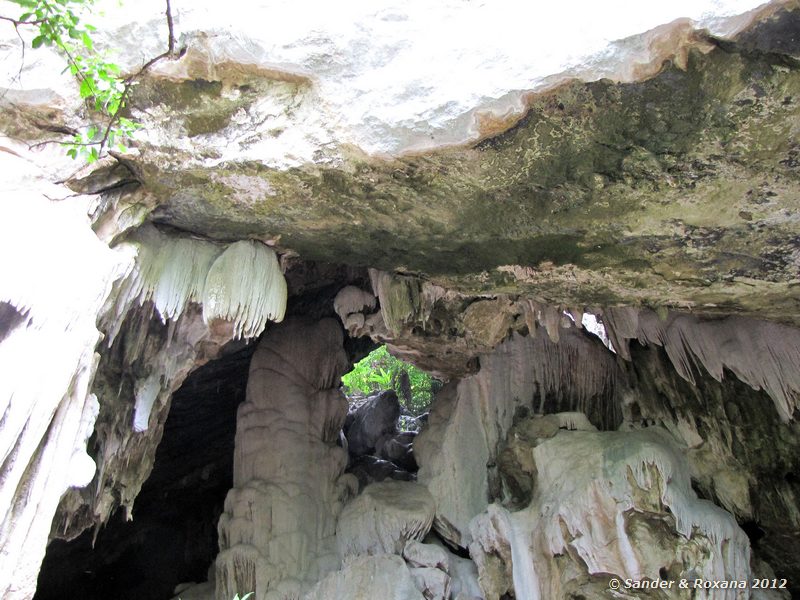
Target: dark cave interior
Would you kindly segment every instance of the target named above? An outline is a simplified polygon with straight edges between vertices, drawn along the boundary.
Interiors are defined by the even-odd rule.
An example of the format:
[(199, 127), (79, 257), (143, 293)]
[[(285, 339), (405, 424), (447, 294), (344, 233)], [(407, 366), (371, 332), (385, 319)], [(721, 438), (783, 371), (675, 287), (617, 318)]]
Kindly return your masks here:
[(127, 521), (122, 510), (117, 511), (106, 526), (97, 531), (88, 530), (72, 541), (55, 540), (50, 544), (40, 573), (35, 600), (55, 600), (67, 597), (99, 600), (170, 599), (177, 585), (183, 582), (204, 581), (217, 553), (217, 523), (226, 494), (232, 485), (233, 455), (237, 407), (244, 399), (249, 363), (256, 344), (251, 345), (207, 364), (192, 373), (173, 397), (162, 440), (157, 450), (154, 468), (136, 501), (131, 521)]

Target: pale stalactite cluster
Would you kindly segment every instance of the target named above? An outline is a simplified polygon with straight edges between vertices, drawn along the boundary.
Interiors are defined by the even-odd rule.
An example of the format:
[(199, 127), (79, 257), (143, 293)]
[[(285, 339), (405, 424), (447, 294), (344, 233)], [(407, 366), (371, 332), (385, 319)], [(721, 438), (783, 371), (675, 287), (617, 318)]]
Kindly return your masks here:
[(677, 372), (688, 381), (695, 383), (695, 369), (701, 366), (717, 381), (721, 381), (726, 369), (756, 390), (762, 389), (770, 395), (781, 418), (785, 421), (792, 420), (800, 404), (800, 332), (794, 328), (774, 323), (735, 316), (720, 319), (704, 320), (690, 315), (669, 313), (662, 318), (653, 311), (630, 308), (611, 308), (604, 311), (604, 319), (612, 342), (620, 355), (630, 360), (628, 341), (635, 338), (641, 343), (663, 346)]
[[(120, 289), (113, 314), (118, 325), (129, 306), (152, 301), (162, 320), (176, 320), (185, 310), (189, 303), (202, 303), (204, 320), (209, 323), (215, 320), (231, 321), (234, 325), (234, 337), (239, 338), (255, 338), (264, 330), (268, 321), (282, 321), (285, 311), (288, 290), (275, 252), (262, 243), (251, 241), (241, 241), (225, 246), (212, 242), (192, 238), (169, 236), (152, 227), (141, 227), (132, 243), (139, 249), (135, 268)], [(112, 343), (116, 332), (112, 329)]]

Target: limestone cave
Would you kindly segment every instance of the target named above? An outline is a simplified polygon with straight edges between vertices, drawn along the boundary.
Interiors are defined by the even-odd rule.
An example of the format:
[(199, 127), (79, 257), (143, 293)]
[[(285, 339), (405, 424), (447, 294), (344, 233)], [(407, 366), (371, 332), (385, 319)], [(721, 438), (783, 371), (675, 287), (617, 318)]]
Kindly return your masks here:
[(263, 2), (239, 8), (213, 3), (24, 0), (0, 3), (0, 511), (0, 597), (4, 600), (589, 600), (597, 599), (766, 600), (800, 598), (800, 4), (797, 0), (703, 0), (636, 6), (583, 2), (562, 6), (505, 2), (375, 3)]

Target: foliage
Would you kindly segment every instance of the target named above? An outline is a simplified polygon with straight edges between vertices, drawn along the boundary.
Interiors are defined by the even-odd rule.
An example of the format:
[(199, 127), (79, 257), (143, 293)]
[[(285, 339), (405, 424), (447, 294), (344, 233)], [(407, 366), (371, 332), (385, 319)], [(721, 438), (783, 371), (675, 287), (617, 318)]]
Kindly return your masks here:
[(125, 106), (128, 91), (133, 78), (121, 79), (119, 66), (108, 60), (106, 55), (95, 50), (92, 34), (97, 30), (92, 26), (82, 22), (79, 15), (90, 7), (94, 0), (9, 0), (21, 7), (24, 12), (17, 19), (3, 18), (13, 23), (16, 28), (23, 26), (35, 27), (39, 29), (31, 44), (33, 48), (47, 46), (55, 48), (66, 60), (68, 69), (78, 82), (80, 95), (104, 124), (92, 124), (75, 133), (71, 142), (60, 142), (67, 147), (67, 154), (74, 159), (80, 156), (90, 162), (96, 161), (108, 147), (125, 152), (126, 144), (140, 124), (122, 116), (120, 112)]
[(393, 389), (397, 392), (399, 398), (409, 411), (415, 414), (419, 414), (427, 408), (431, 401), (433, 393), (438, 383), (428, 374), (414, 366), (400, 360), (390, 354), (385, 346), (380, 346), (359, 362), (355, 364), (352, 371), (342, 377), (345, 393), (350, 394), (360, 393), (367, 394), (380, 390)]

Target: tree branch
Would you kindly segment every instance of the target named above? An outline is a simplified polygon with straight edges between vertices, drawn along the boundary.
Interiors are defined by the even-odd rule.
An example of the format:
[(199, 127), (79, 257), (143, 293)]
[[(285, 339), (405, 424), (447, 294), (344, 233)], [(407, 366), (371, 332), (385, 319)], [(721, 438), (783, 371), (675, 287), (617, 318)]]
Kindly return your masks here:
[(174, 26), (170, 0), (166, 0), (166, 9), (165, 13), (167, 21), (168, 31), (168, 49), (164, 52), (148, 61), (134, 74), (128, 77), (124, 81), (125, 87), (121, 96), (118, 110), (112, 115), (110, 120), (99, 143), (101, 153), (105, 146), (113, 126), (119, 118), (119, 114), (125, 104), (130, 89), (134, 82), (153, 65), (164, 58), (172, 57), (174, 54), (175, 45)]
[(8, 17), (2, 16), (0, 14), (0, 20), (10, 22), (17, 28), (24, 25), (38, 25), (44, 22), (44, 19), (40, 19), (31, 21), (22, 21)]
[[(167, 50), (145, 62), (139, 70), (123, 79), (124, 88), (120, 97), (117, 110), (109, 116), (109, 120), (104, 129), (102, 138), (97, 141), (83, 142), (65, 142), (57, 140), (47, 140), (29, 145), (30, 149), (53, 143), (59, 143), (64, 145), (81, 147), (98, 146), (98, 156), (102, 153), (108, 141), (114, 127), (121, 117), (121, 111), (125, 106), (131, 88), (136, 81), (140, 77), (155, 64), (165, 58), (174, 57), (176, 42), (173, 18), (171, 8), (171, 0), (165, 0), (166, 4), (165, 14), (168, 28)], [(59, 49), (66, 55), (68, 64), (75, 65), (75, 74), (79, 81), (83, 81), (85, 77), (79, 67), (77, 62), (68, 49), (63, 44), (59, 44)], [(18, 21), (5, 17), (0, 17), (0, 19), (10, 21), (15, 24), (15, 28), (20, 24), (34, 24), (38, 22)]]

